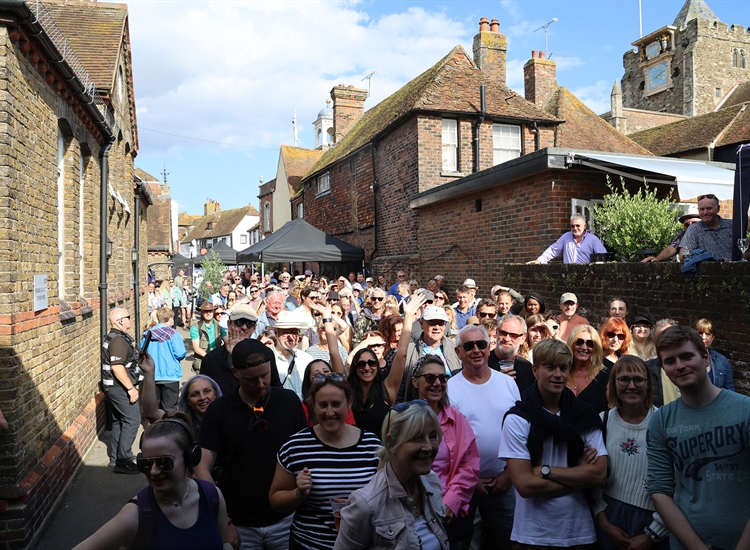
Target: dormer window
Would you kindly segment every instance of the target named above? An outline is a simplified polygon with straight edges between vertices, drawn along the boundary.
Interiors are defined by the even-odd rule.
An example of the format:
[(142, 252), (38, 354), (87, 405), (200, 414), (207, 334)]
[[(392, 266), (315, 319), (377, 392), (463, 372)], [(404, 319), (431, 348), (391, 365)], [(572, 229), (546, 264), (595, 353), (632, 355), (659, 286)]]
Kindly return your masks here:
[(214, 222), (208, 222), (207, 225), (207, 230), (213, 230), (214, 226)]

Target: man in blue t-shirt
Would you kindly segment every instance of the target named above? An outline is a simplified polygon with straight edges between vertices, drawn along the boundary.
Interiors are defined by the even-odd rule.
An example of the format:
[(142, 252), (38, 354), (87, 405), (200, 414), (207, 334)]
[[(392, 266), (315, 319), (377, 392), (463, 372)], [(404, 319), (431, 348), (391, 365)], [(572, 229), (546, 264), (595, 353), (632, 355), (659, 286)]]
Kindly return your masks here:
[(679, 390), (681, 396), (655, 412), (648, 426), (648, 489), (656, 509), (671, 532), (670, 545), (672, 549), (695, 548), (750, 548), (750, 398), (715, 386), (708, 377), (709, 355), (699, 334), (690, 327), (671, 326), (658, 335), (655, 343), (659, 360), (666, 374)]

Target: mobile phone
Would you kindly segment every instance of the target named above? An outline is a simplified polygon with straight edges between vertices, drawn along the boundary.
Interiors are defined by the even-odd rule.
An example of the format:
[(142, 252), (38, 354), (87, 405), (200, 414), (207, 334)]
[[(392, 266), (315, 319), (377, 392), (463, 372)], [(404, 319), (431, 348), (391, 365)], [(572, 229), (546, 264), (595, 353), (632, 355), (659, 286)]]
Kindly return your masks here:
[(144, 331), (144, 333), (142, 342), (138, 351), (138, 356), (140, 357), (144, 356), (149, 346), (150, 342), (152, 338), (152, 334), (150, 330)]

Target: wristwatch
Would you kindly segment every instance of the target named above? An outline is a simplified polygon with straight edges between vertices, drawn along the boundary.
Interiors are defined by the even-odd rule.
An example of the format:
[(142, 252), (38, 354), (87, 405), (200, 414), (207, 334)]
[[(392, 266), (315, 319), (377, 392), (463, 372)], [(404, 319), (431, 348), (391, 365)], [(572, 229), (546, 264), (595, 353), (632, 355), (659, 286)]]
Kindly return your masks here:
[(333, 322), (332, 316), (327, 318), (323, 318), (322, 321), (324, 323), (329, 323)]
[(646, 526), (643, 531), (643, 533), (649, 537), (655, 544), (660, 542), (662, 540), (657, 535), (650, 527)]
[(550, 467), (547, 465), (543, 465), (540, 470), (541, 475), (543, 479), (549, 479), (549, 474), (550, 476), (551, 471)]

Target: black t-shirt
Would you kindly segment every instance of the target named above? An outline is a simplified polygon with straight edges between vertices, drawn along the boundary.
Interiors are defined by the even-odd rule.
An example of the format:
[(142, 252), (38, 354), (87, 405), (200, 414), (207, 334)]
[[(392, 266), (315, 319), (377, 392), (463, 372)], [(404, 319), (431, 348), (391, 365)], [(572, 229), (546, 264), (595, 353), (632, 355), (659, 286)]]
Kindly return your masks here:
[(263, 527), (275, 524), (287, 515), (275, 512), (269, 504), (268, 495), (275, 472), (278, 452), (282, 445), (294, 434), (307, 427), (300, 400), (293, 391), (273, 387), (268, 401), (260, 418), (265, 424), (258, 421), (251, 429), (250, 422), (255, 416), (252, 408), (242, 401), (237, 390), (214, 401), (205, 412), (198, 436), (198, 444), (202, 447), (217, 453), (216, 465), (222, 468), (228, 479), (220, 485), (226, 501), (228, 514), (236, 525), (252, 527)]
[(120, 334), (112, 339), (109, 345), (109, 354), (110, 364), (126, 365), (133, 361), (135, 353), (134, 346), (124, 337)]
[(228, 353), (225, 346), (220, 347), (206, 354), (201, 362), (200, 373), (213, 379), (218, 385), (223, 395), (228, 395), (239, 389), (239, 382), (232, 372), (232, 363), (231, 354)]
[[(517, 356), (514, 362), (514, 369), (516, 372), (516, 376), (515, 380), (521, 394), (522, 396), (525, 390), (536, 383), (532, 368), (532, 364), (528, 361), (522, 358)], [(501, 372), (500, 361), (494, 352), (490, 352), (488, 364), (491, 369)]]

